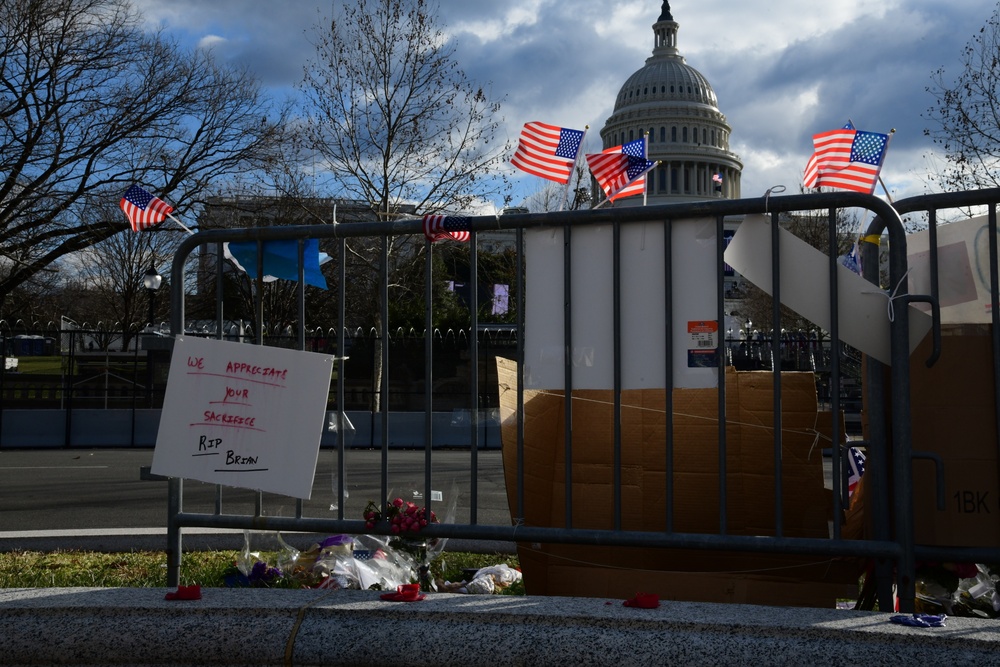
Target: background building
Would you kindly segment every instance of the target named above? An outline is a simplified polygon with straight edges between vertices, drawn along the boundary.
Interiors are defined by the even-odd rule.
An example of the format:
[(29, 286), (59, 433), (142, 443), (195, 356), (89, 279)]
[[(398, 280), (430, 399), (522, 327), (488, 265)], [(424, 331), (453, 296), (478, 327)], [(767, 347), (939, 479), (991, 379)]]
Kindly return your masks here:
[[(661, 13), (653, 27), (654, 49), (644, 66), (630, 76), (621, 87), (613, 111), (600, 132), (604, 149), (648, 136), (648, 158), (662, 162), (646, 176), (647, 204), (702, 200), (715, 197), (740, 198), (741, 161), (729, 148), (731, 128), (718, 106), (715, 93), (706, 78), (698, 71), (686, 63), (677, 46), (678, 23), (673, 19), (668, 2), (663, 2)], [(616, 205), (643, 205), (640, 197), (621, 199)]]

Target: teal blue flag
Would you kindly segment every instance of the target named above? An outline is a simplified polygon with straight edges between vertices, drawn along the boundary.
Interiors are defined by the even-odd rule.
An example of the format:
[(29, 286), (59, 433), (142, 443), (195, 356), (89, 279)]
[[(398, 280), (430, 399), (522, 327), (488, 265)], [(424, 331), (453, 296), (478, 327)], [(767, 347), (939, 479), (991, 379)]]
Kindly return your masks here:
[[(298, 261), (298, 240), (273, 240), (262, 242), (264, 279), (275, 278), (293, 281), (297, 281), (299, 276)], [(320, 269), (320, 256), (318, 239), (306, 239), (303, 243), (304, 283), (327, 290), (327, 283)], [(231, 242), (227, 244), (226, 255), (251, 278), (257, 279), (257, 242)]]

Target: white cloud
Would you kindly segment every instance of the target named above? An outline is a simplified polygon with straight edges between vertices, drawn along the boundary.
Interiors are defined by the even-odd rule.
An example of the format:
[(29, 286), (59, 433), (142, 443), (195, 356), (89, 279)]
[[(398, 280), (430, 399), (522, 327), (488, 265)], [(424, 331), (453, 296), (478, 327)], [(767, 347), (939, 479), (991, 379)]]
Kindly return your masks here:
[(206, 35), (199, 40), (197, 45), (198, 49), (211, 50), (218, 46), (224, 45), (229, 41), (226, 38), (215, 35)]
[[(923, 193), (932, 145), (922, 133), (928, 122), (921, 115), (934, 101), (926, 91), (932, 71), (943, 66), (950, 77), (958, 73), (961, 49), (994, 12), (995, 3), (970, 0), (845, 0), (829, 3), (804, 3), (799, 0), (717, 0), (712, 3), (678, 0), (670, 3), (672, 16), (680, 25), (678, 46), (689, 64), (707, 76), (732, 127), (733, 148), (744, 162), (743, 194), (754, 197), (778, 182), (795, 191), (812, 147), (811, 134), (841, 125), (850, 117), (863, 129), (886, 131), (897, 128), (883, 172), (899, 196)], [(476, 4), (465, 0), (438, 0), (440, 22), (455, 39), (457, 60), (470, 79), (488, 86), (494, 96), (505, 98), (506, 137), (515, 141), (523, 123), (535, 119), (576, 128), (590, 125), (589, 141), (597, 141), (621, 84), (652, 54), (654, 24), (662, 7), (658, 1), (638, 0), (610, 3), (605, 0), (513, 0)], [(285, 92), (297, 80), (313, 50), (304, 36), (332, 10), (329, 0), (300, 0), (279, 5), (267, 0), (135, 0), (152, 26), (162, 26), (188, 45), (212, 44), (218, 56), (252, 67), (266, 85)], [(530, 179), (519, 179), (528, 195), (538, 185)]]

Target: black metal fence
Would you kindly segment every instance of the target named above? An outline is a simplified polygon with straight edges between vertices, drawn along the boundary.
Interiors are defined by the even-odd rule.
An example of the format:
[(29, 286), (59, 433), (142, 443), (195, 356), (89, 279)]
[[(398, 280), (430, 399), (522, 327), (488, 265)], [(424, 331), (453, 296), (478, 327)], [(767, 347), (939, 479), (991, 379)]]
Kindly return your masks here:
[[(134, 336), (126, 346), (122, 332), (99, 329), (27, 329), (0, 331), (0, 359), (5, 369), (0, 378), (0, 410), (51, 409), (135, 409), (161, 409), (171, 354), (159, 333)], [(740, 370), (772, 370), (776, 361), (782, 370), (815, 372), (820, 403), (828, 408), (832, 400), (830, 388), (831, 350), (838, 347), (842, 371), (839, 398), (851, 432), (857, 434), (861, 408), (860, 383), (860, 353), (841, 343), (835, 347), (828, 336), (809, 330), (784, 331), (776, 338), (768, 332), (730, 332), (724, 340), (726, 364)], [(435, 410), (448, 411), (469, 408), (471, 343), (469, 330), (436, 330), (431, 334)], [(425, 332), (398, 330), (389, 334), (388, 410), (422, 412), (426, 396), (425, 369)], [(343, 410), (370, 411), (380, 390), (375, 379), (381, 340), (378, 332), (357, 330), (345, 333)], [(499, 404), (495, 357), (515, 358), (518, 342), (516, 326), (489, 325), (479, 328), (476, 346), (479, 385), (476, 389), (480, 409), (495, 409)], [(304, 334), (304, 351), (337, 353), (336, 331), (319, 329)], [(294, 336), (276, 334), (267, 336), (264, 345), (297, 349), (300, 341)], [(327, 409), (337, 410), (336, 378), (332, 379)], [(255, 344), (252, 338), (246, 335), (241, 342)]]
[[(996, 210), (1000, 189), (896, 202), (896, 208), (877, 198), (848, 192), (586, 211), (468, 218), (473, 237), (468, 246), (471, 284), (477, 284), (477, 233), (508, 230), (515, 239), (519, 275), (525, 275), (524, 237), (531, 230), (543, 230), (550, 239), (560, 233), (565, 263), (562, 283), (545, 288), (561, 290), (561, 311), (542, 314), (565, 324), (573, 321), (574, 313), (594, 309), (587, 297), (572, 290), (572, 251), (578, 229), (599, 225), (613, 233), (613, 307), (603, 314), (614, 335), (606, 359), (613, 359), (614, 385), (594, 427), (607, 435), (612, 474), (597, 506), (611, 518), (597, 527), (572, 509), (590, 500), (579, 496), (574, 463), (589, 434), (569, 428), (554, 431), (545, 444), (562, 465), (557, 493), (541, 503), (558, 521), (536, 521), (539, 498), (526, 496), (527, 462), (525, 447), (525, 317), (523, 311), (502, 354), (516, 362), (516, 402), (504, 429), (504, 459), (512, 523), (490, 526), (477, 521), (477, 447), (471, 447), (463, 492), (471, 506), (467, 521), (426, 526), (426, 537), (498, 540), (535, 545), (596, 545), (617, 549), (637, 547), (697, 552), (811, 556), (832, 563), (844, 558), (870, 561), (880, 609), (892, 609), (896, 593), (901, 611), (912, 611), (915, 599), (915, 574), (917, 561), (1000, 563), (1000, 548), (969, 543), (919, 544), (914, 534), (913, 462), (928, 454), (912, 450), (909, 318), (892, 316), (911, 303), (928, 303), (933, 320), (931, 365), (940, 350), (941, 336), (936, 272), (929, 295), (908, 292), (907, 239), (899, 211), (929, 211), (932, 231), (938, 209), (984, 205), (989, 214), (989, 275), (993, 351), (992, 375), (996, 396), (1000, 397), (1000, 347)], [(785, 335), (718, 338), (710, 360), (718, 369), (718, 412), (708, 449), (715, 462), (715, 519), (695, 530), (677, 530), (685, 509), (677, 504), (675, 419), (672, 357), (668, 353), (659, 409), (666, 421), (653, 446), (664, 468), (658, 511), (666, 528), (636, 529), (631, 519), (646, 508), (630, 505), (622, 459), (635, 453), (623, 427), (621, 367), (632, 332), (622, 329), (621, 305), (634, 297), (622, 292), (620, 232), (636, 226), (663, 228), (661, 253), (668, 267), (682, 249), (672, 248), (670, 230), (674, 221), (699, 220), (714, 228), (714, 258), (718, 277), (725, 268), (724, 225), (734, 216), (763, 215), (772, 232), (768, 258), (774, 309), (764, 330), (782, 332), (780, 215), (800, 211), (825, 211), (831, 224), (824, 268), (831, 278), (822, 305), (830, 319), (829, 341)], [(826, 515), (831, 530), (822, 536), (789, 536), (784, 508), (799, 501), (784, 485), (783, 370), (794, 368), (815, 372), (820, 395), (835, 415), (864, 393), (867, 420), (864, 445), (869, 455), (865, 476), (867, 532), (847, 537), (843, 532), (848, 508), (845, 453), (832, 446), (833, 494)], [(380, 497), (388, 497), (392, 456), (387, 437), (393, 401), (394, 383), (402, 367), (394, 362), (412, 352), (421, 370), (415, 373), (425, 426), (424, 503), (433, 506), (433, 411), (447, 399), (440, 387), (438, 356), (447, 357), (446, 336), (419, 336), (412, 345), (424, 347), (421, 355), (393, 336), (385, 324), (373, 339), (354, 340), (345, 329), (342, 305), (332, 350), (358, 345), (349, 356), (358, 366), (338, 368), (331, 389), (340, 433), (348, 402), (365, 403), (377, 388), (381, 450)], [(773, 408), (768, 416), (773, 468), (767, 471), (773, 516), (767, 530), (740, 534), (734, 527), (728, 494), (729, 431), (736, 417), (727, 413), (728, 366), (769, 371)], [(190, 527), (359, 534), (389, 530), (367, 526), (351, 508), (344, 482), (352, 453), (338, 441), (334, 516), (304, 516), (299, 502), (294, 516), (270, 516), (261, 493), (253, 515), (185, 512), (183, 479), (169, 479), (167, 556), (169, 586), (179, 582), (183, 530)], [(889, 366), (866, 355), (862, 369), (857, 353), (843, 345), (839, 329), (853, 314), (840, 311), (835, 224), (839, 208), (866, 208), (873, 216), (862, 252), (864, 276), (887, 301)], [(186, 331), (182, 273), (188, 257), (202, 245), (222, 251), (222, 242), (297, 239), (321, 238), (342, 273), (348, 239), (372, 236), (382, 244), (381, 302), (386, 310), (388, 247), (392, 237), (422, 235), (420, 220), (394, 222), (212, 231), (187, 237), (172, 264), (171, 336)], [(455, 335), (453, 349), (478, 362), (466, 365), (465, 404), (470, 416), (470, 443), (475, 441), (481, 406), (491, 400), (485, 339)], [(578, 361), (570, 327), (566, 325), (564, 337), (553, 356), (562, 369), (561, 395), (564, 425), (575, 425), (577, 399), (589, 396), (575, 384)], [(672, 316), (672, 296), (690, 286), (676, 283), (668, 270), (663, 278), (664, 303), (642, 302), (644, 312)], [(725, 285), (720, 277), (714, 286), (716, 323), (727, 321)], [(365, 370), (376, 354), (387, 379), (376, 388)], [(474, 289), (468, 331), (480, 331)], [(427, 286), (432, 285), (432, 244), (425, 246)], [(677, 344), (667, 326), (660, 342), (668, 352)], [(350, 385), (371, 382), (357, 398), (348, 398)], [(833, 419), (829, 439), (841, 442), (841, 425)], [(298, 331), (296, 348), (307, 349), (305, 328)], [(306, 321), (303, 286), (299, 292), (300, 321)], [(346, 282), (341, 272), (339, 302), (343, 305)], [(525, 284), (519, 284), (516, 302), (524, 304)], [(886, 236), (885, 246), (869, 241)]]

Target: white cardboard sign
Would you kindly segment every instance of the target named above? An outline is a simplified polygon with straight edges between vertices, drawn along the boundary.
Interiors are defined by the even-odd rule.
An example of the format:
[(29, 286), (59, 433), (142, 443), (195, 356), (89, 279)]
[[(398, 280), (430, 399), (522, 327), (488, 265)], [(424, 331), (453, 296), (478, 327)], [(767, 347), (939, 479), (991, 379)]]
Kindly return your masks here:
[[(911, 353), (931, 328), (931, 317), (912, 306), (906, 309), (895, 304), (890, 307), (890, 295), (839, 263), (837, 269), (839, 339), (887, 365), (891, 365), (890, 316), (909, 316), (909, 349)], [(825, 330), (829, 330), (831, 325), (829, 297), (830, 292), (829, 261), (827, 256), (790, 232), (779, 228), (780, 258), (780, 295), (782, 303)], [(744, 277), (769, 294), (771, 290), (771, 230), (770, 215), (747, 215), (724, 253), (725, 261)]]
[(310, 498), (326, 412), (334, 356), (208, 339), (178, 336), (175, 341), (151, 473), (277, 493), (305, 499)]
[[(951, 324), (988, 324), (992, 323), (988, 217), (982, 216), (940, 225), (937, 230), (938, 278), (940, 313), (942, 323)], [(907, 236), (909, 290), (915, 294), (931, 294), (930, 259), (930, 232), (925, 230)], [(930, 303), (920, 302), (914, 305), (927, 313), (930, 309)]]
[[(668, 261), (664, 255), (664, 222), (621, 226), (621, 307), (622, 389), (665, 388), (666, 351), (664, 334), (668, 325), (676, 342), (672, 351), (673, 387), (693, 388), (716, 387), (719, 379), (714, 354), (708, 364), (703, 353), (691, 353), (689, 323), (715, 321), (718, 277), (716, 269), (716, 224), (714, 218), (671, 221), (667, 229), (671, 235), (672, 255)], [(570, 240), (572, 319), (570, 323), (572, 339), (571, 357), (573, 389), (612, 389), (614, 385), (614, 322), (613, 227), (607, 224), (572, 228)], [(564, 229), (539, 228), (526, 231), (525, 386), (531, 389), (561, 389), (565, 386), (564, 267)], [(673, 311), (667, 316), (664, 311), (666, 270), (671, 270)]]

